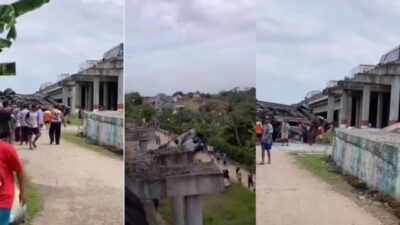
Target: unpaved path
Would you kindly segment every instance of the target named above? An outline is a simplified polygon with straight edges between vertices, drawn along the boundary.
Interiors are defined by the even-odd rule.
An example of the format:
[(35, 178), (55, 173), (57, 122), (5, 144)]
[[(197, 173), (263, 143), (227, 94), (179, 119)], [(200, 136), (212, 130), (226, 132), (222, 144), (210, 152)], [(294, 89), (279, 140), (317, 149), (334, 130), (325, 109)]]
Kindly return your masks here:
[[(383, 225), (375, 217), (360, 207), (352, 200), (333, 190), (331, 186), (310, 173), (299, 167), (291, 156), (284, 152), (278, 151), (272, 151), (272, 164), (268, 165), (257, 165), (257, 180), (256, 184), (257, 194), (256, 213), (257, 225), (339, 225)], [(257, 148), (257, 162), (261, 162), (260, 150)]]
[(103, 154), (74, 145), (61, 140), (61, 145), (49, 145), (49, 138), (45, 131), (38, 144), (38, 148), (32, 151), (26, 146), (15, 145), (24, 163), (26, 171), (31, 181), (38, 189), (44, 201), (44, 208), (38, 217), (34, 220), (32, 225), (42, 225), (46, 224), (57, 225), (119, 225), (123, 224), (123, 190), (124, 174), (122, 157), (119, 157), (107, 154)]

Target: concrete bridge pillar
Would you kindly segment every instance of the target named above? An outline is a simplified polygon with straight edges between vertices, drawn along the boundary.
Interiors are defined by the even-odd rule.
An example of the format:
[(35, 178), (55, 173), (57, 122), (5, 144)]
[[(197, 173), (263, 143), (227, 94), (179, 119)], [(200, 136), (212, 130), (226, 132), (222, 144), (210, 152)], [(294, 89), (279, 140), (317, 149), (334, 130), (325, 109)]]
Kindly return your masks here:
[(378, 93), (377, 108), (377, 114), (376, 127), (378, 128), (382, 128), (383, 126), (383, 103), (384, 97), (383, 93)]
[(62, 89), (62, 104), (64, 105), (68, 105), (68, 88), (67, 86), (63, 86)]
[(362, 105), (362, 109), (361, 128), (368, 128), (369, 124), (369, 120), (370, 102), (370, 95), (371, 89), (370, 91), (370, 86), (367, 85), (363, 87), (363, 92)]
[(345, 91), (341, 96), (340, 103), (340, 128), (345, 128), (347, 126), (348, 112), (348, 95)]
[(72, 92), (71, 99), (71, 103), (70, 108), (71, 106), (70, 110), (71, 109), (70, 113), (73, 114), (76, 112), (76, 86), (72, 86), (71, 89), (71, 94)]
[(345, 126), (349, 127), (351, 126), (352, 120), (355, 118), (352, 118), (353, 98), (352, 96), (348, 96), (347, 105), (347, 114), (348, 118), (347, 119), (347, 125)]
[(360, 127), (360, 111), (361, 101), (360, 99), (356, 97), (355, 99), (356, 103), (355, 116), (355, 125), (356, 127)]
[(100, 98), (99, 100), (100, 86), (100, 82), (98, 77), (96, 77), (95, 79), (94, 77), (93, 86), (93, 111), (95, 112), (99, 111), (99, 102)]
[(173, 198), (172, 199), (172, 207), (173, 219), (174, 225), (185, 225), (185, 216), (183, 212), (184, 212), (184, 198), (182, 197), (175, 197)]
[(88, 109), (90, 112), (93, 108), (93, 88), (92, 86), (88, 86)]
[(203, 225), (203, 215), (202, 210), (201, 199), (200, 195), (195, 195), (191, 196), (186, 196), (185, 199), (185, 217), (186, 225)]
[(328, 99), (327, 112), (327, 120), (330, 122), (332, 122), (334, 118), (334, 111), (335, 97), (332, 95), (328, 95)]
[(108, 95), (109, 95), (108, 84), (109, 83), (105, 82), (103, 84), (103, 106), (105, 110), (108, 110), (109, 109), (108, 98), (109, 100)]
[(118, 98), (117, 103), (118, 111), (123, 111), (124, 109), (124, 104), (123, 99), (124, 101), (124, 86), (123, 71), (121, 70), (118, 75)]
[(394, 76), (391, 86), (390, 103), (390, 110), (389, 121), (389, 125), (392, 125), (398, 122), (399, 111), (400, 91), (400, 77), (398, 76)]

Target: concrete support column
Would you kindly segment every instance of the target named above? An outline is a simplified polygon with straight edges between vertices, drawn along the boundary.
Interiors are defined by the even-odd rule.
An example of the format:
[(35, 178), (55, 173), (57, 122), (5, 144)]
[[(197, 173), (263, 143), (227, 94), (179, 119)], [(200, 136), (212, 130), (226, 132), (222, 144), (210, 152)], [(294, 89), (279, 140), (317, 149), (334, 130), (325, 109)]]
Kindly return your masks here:
[(88, 110), (91, 111), (93, 108), (93, 88), (92, 86), (88, 86), (88, 104), (89, 102), (88, 106), (89, 106)]
[(348, 114), (346, 115), (348, 115), (347, 122), (347, 127), (350, 127), (353, 119), (355, 118), (352, 118), (353, 98), (352, 96), (348, 96), (347, 109)]
[(356, 127), (360, 127), (360, 104), (361, 106), (360, 102), (361, 102), (359, 98), (355, 98), (356, 103), (355, 116), (355, 125)]
[(185, 217), (183, 211), (184, 213), (184, 198), (182, 197), (174, 197), (172, 200), (172, 205), (173, 221), (174, 225), (185, 225)]
[(361, 128), (368, 128), (369, 124), (369, 120), (370, 102), (370, 95), (371, 91), (370, 90), (370, 85), (369, 87), (368, 85), (363, 87), (363, 94), (362, 109)]
[(85, 109), (86, 111), (90, 110), (89, 107), (89, 91), (87, 86), (84, 87), (85, 99)]
[(77, 111), (81, 108), (82, 104), (81, 100), (82, 96), (81, 94), (82, 88), (80, 84), (81, 83), (77, 83), (75, 86), (75, 92), (74, 90), (73, 95), (75, 110)]
[(347, 124), (348, 114), (348, 108), (347, 110), (348, 104), (348, 95), (345, 91), (341, 96), (340, 103), (340, 128), (346, 128)]
[(96, 77), (95, 79), (94, 77), (93, 86), (93, 111), (95, 112), (99, 111), (99, 105), (100, 97), (99, 99), (100, 87), (100, 82), (98, 77)]
[(71, 106), (70, 110), (71, 108), (71, 114), (74, 114), (76, 111), (76, 86), (72, 86), (71, 89), (72, 96), (71, 97), (71, 103), (70, 108)]
[(103, 84), (103, 108), (106, 110), (110, 109), (109, 108), (108, 99), (109, 99), (108, 95), (109, 96), (108, 84), (109, 83), (105, 82)]
[(117, 104), (118, 111), (123, 111), (124, 109), (124, 101), (123, 103), (124, 97), (124, 86), (123, 71), (121, 70), (118, 75), (118, 97)]
[(383, 93), (378, 93), (377, 108), (377, 114), (376, 127), (378, 128), (382, 128), (383, 126), (383, 103), (384, 97)]
[(398, 119), (399, 114), (399, 110), (400, 92), (400, 77), (398, 76), (394, 76), (391, 86), (390, 103), (390, 110), (389, 121), (389, 125), (392, 125), (398, 122), (399, 118)]
[(335, 97), (332, 95), (328, 95), (328, 99), (327, 112), (327, 120), (330, 122), (332, 122), (334, 118), (334, 111)]
[(63, 86), (62, 89), (62, 104), (64, 105), (68, 105), (68, 88), (67, 86)]
[(185, 199), (185, 219), (186, 225), (203, 225), (203, 215), (202, 210), (201, 199), (199, 195), (196, 195), (192, 196), (186, 196)]

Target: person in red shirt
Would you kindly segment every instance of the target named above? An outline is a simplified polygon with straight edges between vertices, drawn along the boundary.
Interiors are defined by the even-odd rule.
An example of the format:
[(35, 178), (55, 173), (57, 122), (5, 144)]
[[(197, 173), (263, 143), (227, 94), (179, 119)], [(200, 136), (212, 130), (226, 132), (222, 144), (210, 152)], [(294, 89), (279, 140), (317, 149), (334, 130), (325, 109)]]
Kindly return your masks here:
[(26, 188), (25, 177), (22, 164), (19, 158), (15, 149), (11, 145), (4, 141), (0, 139), (0, 225), (8, 225), (9, 223), (11, 210), (13, 205), (15, 192), (14, 172), (18, 180), (20, 192), (19, 198), (22, 205), (25, 205), (27, 201), (27, 195)]

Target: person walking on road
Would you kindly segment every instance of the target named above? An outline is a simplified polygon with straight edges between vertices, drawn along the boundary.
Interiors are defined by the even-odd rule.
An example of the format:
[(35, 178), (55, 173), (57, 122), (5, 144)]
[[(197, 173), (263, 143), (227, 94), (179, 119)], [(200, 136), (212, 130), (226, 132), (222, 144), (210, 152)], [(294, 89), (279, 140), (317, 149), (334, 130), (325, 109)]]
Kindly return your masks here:
[(60, 144), (61, 130), (61, 124), (63, 124), (65, 128), (66, 126), (66, 125), (63, 114), (59, 109), (59, 107), (58, 105), (54, 105), (54, 108), (51, 112), (52, 120), (50, 124), (49, 134), (50, 136), (50, 144), (52, 144), (55, 142), (58, 146)]
[(282, 145), (284, 146), (286, 142), (287, 147), (289, 143), (289, 132), (290, 126), (287, 119), (283, 119), (285, 120), (282, 123), (281, 133)]
[[(37, 147), (36, 145), (36, 141), (40, 138), (41, 134), (40, 129), (40, 115), (38, 111), (38, 109), (36, 105), (32, 105), (31, 110), (26, 116), (26, 125), (27, 123), (29, 128), (28, 135), (29, 149), (32, 150)], [(33, 136), (35, 136), (34, 140), (33, 137)]]
[(20, 122), (21, 128), (20, 127), (21, 133), (20, 145), (22, 145), (25, 141), (25, 144), (28, 144), (28, 136), (29, 128), (27, 123), (26, 122), (26, 117), (29, 112), (29, 108), (28, 110), (29, 105), (25, 104), (27, 105), (24, 105), (23, 109), (19, 114), (19, 118), (18, 118)]
[(48, 108), (44, 113), (43, 117), (46, 128), (47, 129), (49, 129), (52, 118), (51, 117), (51, 112)]
[(12, 120), (11, 113), (8, 107), (9, 106), (9, 102), (7, 100), (2, 102), (3, 107), (4, 108), (0, 109), (0, 138), (7, 141), (9, 143), (11, 143), (12, 139)]
[(262, 143), (261, 147), (262, 153), (262, 160), (261, 165), (264, 165), (265, 163), (265, 151), (267, 151), (268, 160), (268, 164), (272, 163), (271, 162), (271, 158), (270, 151), (272, 147), (272, 142), (273, 127), (271, 123), (271, 119), (268, 119), (266, 124), (264, 124), (263, 128)]
[(17, 154), (17, 151), (8, 143), (0, 139), (0, 175), (1, 179), (0, 188), (0, 225), (9, 225), (12, 206), (13, 208), (15, 189), (14, 173), (18, 181), (19, 191), (20, 189), (19, 199), (22, 206), (26, 205), (27, 199), (27, 195), (25, 177), (22, 164)]
[(256, 129), (255, 129), (257, 140), (257, 142), (258, 140), (257, 145), (261, 145), (261, 141), (262, 133), (263, 130), (261, 122), (257, 122), (256, 125)]

